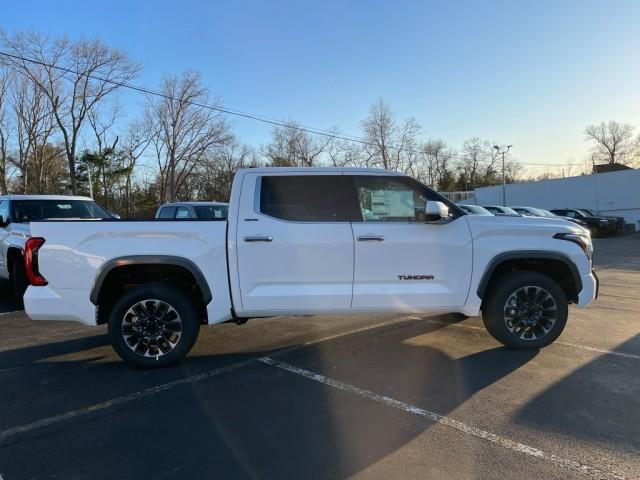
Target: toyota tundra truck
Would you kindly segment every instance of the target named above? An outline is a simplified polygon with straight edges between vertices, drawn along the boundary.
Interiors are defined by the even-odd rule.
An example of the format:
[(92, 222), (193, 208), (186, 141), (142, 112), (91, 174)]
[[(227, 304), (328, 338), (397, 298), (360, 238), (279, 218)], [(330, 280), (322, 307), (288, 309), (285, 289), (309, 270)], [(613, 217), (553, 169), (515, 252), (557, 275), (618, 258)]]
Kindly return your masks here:
[(192, 220), (153, 220), (51, 221), (31, 222), (31, 236), (25, 243), (25, 270), (30, 284), (23, 299), (30, 319), (74, 321), (87, 325), (107, 325), (112, 346), (122, 359), (138, 367), (166, 366), (184, 359), (196, 340), (201, 325), (277, 316), (372, 314), (433, 314), (456, 312), (468, 316), (482, 315), (487, 331), (501, 343), (515, 349), (537, 349), (551, 344), (565, 328), (570, 302), (584, 308), (596, 298), (598, 281), (592, 269), (592, 243), (587, 229), (558, 219), (469, 215), (441, 195), (408, 176), (384, 170), (336, 168), (252, 168), (238, 171), (233, 181), (228, 219)]

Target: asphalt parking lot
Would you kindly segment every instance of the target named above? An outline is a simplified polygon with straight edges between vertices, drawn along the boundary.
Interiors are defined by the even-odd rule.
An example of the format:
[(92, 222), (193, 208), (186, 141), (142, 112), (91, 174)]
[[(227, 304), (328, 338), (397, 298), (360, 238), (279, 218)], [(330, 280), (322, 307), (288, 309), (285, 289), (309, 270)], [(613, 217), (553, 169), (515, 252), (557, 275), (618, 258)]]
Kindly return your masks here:
[[(121, 362), (109, 347), (105, 330), (55, 322), (32, 322), (21, 312), (0, 314), (0, 474), (3, 480), (42, 478), (84, 479), (169, 478), (488, 478), (640, 478), (640, 284), (640, 235), (596, 240), (596, 263), (601, 281), (601, 297), (587, 310), (572, 308), (567, 328), (556, 344), (537, 352), (506, 351), (486, 333), (479, 318), (462, 319), (454, 316), (419, 317), (279, 318), (204, 328), (187, 362), (179, 367), (152, 371), (133, 370)], [(6, 299), (0, 305), (8, 313), (12, 307)]]

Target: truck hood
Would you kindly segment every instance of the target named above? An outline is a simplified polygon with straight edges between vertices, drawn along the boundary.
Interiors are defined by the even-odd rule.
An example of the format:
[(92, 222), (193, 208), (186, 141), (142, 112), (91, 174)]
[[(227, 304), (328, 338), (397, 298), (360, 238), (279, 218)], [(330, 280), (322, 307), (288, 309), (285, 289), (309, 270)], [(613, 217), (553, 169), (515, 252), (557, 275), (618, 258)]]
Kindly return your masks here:
[(575, 223), (558, 218), (544, 217), (506, 216), (492, 216), (466, 215), (466, 218), (473, 233), (477, 234), (492, 231), (507, 231), (510, 233), (525, 235), (529, 232), (533, 234), (539, 235), (544, 232), (548, 232), (552, 236), (557, 233), (568, 233), (589, 234), (589, 230)]

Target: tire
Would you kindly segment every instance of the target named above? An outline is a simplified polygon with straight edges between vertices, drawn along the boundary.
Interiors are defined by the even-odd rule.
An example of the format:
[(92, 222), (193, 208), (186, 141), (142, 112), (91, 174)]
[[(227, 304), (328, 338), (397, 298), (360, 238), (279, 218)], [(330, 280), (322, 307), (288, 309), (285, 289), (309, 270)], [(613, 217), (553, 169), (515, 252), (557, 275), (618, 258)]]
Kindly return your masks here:
[(119, 298), (113, 307), (109, 316), (108, 331), (112, 346), (118, 355), (129, 364), (141, 368), (155, 368), (168, 366), (181, 362), (194, 345), (199, 333), (200, 323), (197, 310), (191, 297), (173, 285), (165, 283), (153, 283), (139, 286), (128, 291)]
[(27, 278), (23, 260), (21, 256), (14, 260), (11, 271), (11, 281), (12, 285), (14, 302), (17, 308), (23, 309), (24, 307), (23, 297), (29, 284)]
[(565, 293), (556, 282), (546, 275), (529, 271), (519, 271), (502, 276), (492, 283), (483, 311), (483, 323), (493, 337), (508, 348), (525, 350), (542, 348), (554, 342), (564, 330), (568, 315), (568, 303)]

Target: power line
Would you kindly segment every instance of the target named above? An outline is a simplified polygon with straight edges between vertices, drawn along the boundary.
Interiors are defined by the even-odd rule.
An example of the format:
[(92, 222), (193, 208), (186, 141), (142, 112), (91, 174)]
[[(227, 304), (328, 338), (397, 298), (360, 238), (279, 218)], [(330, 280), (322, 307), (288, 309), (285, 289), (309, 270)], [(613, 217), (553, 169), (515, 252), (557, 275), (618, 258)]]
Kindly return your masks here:
[[(0, 51), (0, 55), (17, 60), (59, 70), (70, 74), (82, 76), (91, 79), (114, 85), (148, 95), (160, 97), (168, 100), (180, 102), (225, 114), (244, 118), (276, 126), (293, 129), (312, 134), (378, 148), (376, 144), (360, 138), (330, 132), (322, 129), (297, 124), (292, 124), (255, 114), (218, 106), (176, 98), (158, 91), (126, 82), (117, 81), (92, 74), (75, 71), (72, 69), (35, 59)], [(573, 166), (573, 164), (549, 164), (516, 162), (520, 165), (531, 166), (545, 166), (552, 167)], [(450, 159), (469, 160), (468, 156), (456, 154), (449, 154), (445, 156)], [(387, 144), (386, 148), (398, 151), (411, 151), (405, 147), (399, 147)], [(479, 163), (489, 161), (482, 159)]]

